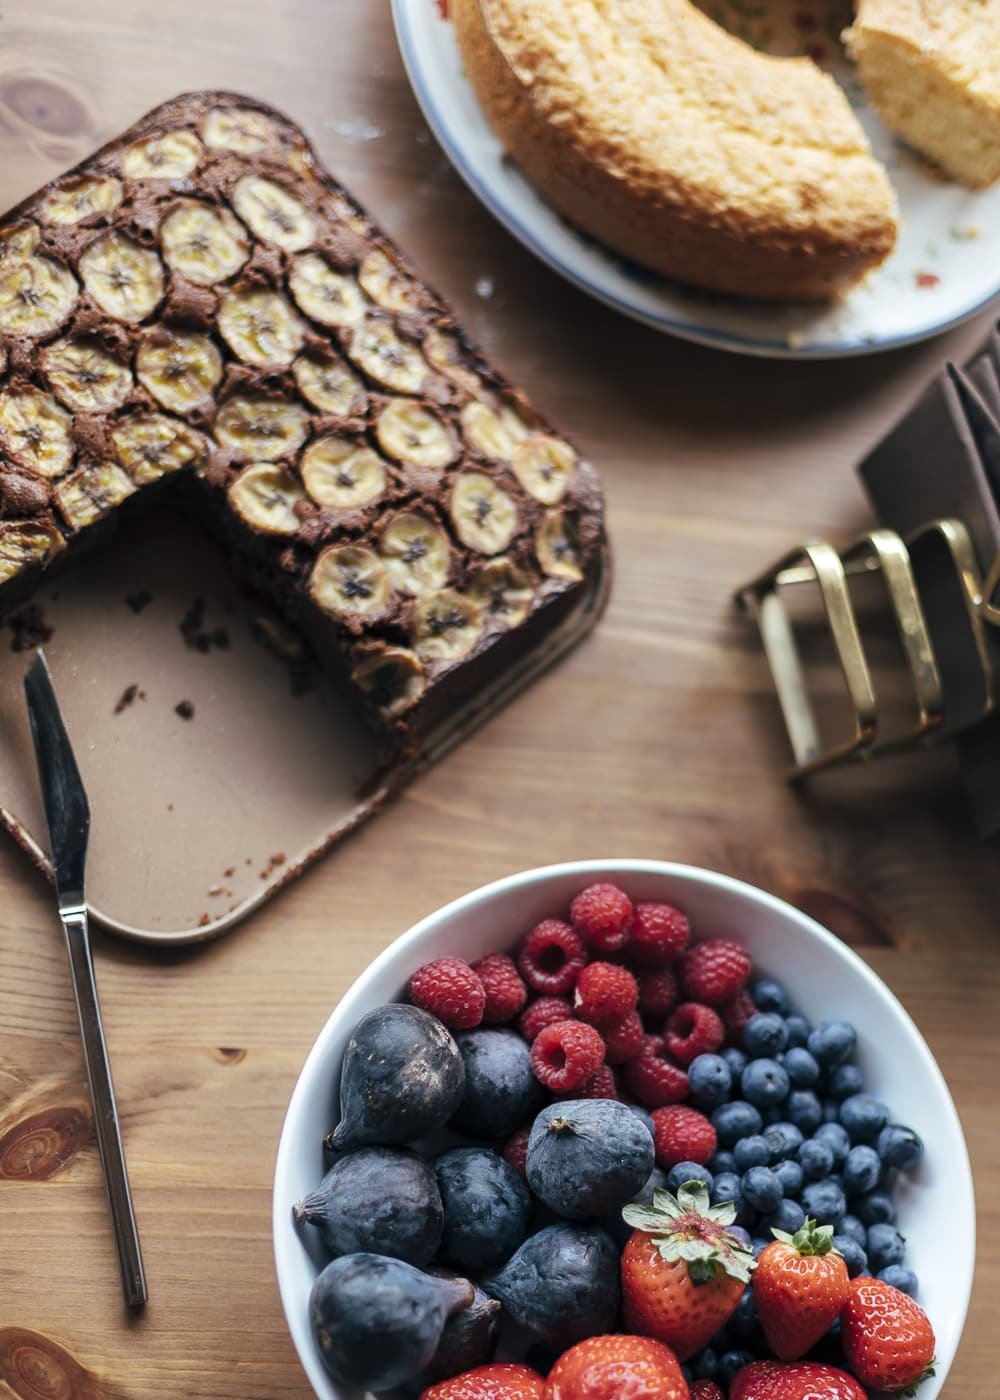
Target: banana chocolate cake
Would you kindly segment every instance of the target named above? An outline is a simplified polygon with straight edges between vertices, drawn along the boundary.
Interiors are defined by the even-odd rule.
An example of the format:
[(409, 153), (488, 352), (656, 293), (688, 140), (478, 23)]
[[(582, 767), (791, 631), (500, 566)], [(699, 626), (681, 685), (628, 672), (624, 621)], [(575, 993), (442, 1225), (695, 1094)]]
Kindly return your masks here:
[(407, 743), (512, 665), (569, 615), (592, 583), (604, 550), (602, 497), (593, 469), (475, 349), (442, 301), (318, 162), (301, 131), (273, 109), (228, 93), (195, 93), (166, 103), (70, 173), (24, 200), (0, 224), (0, 611), (23, 599), (46, 573), (162, 492), (180, 498), (228, 541), (238, 567), (306, 632), (323, 661), (378, 728)]

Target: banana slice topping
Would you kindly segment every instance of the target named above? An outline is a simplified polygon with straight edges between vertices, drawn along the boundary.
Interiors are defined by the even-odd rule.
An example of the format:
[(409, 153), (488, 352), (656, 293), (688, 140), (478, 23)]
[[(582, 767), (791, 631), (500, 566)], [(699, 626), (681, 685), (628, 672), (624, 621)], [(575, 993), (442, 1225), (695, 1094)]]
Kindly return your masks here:
[(302, 458), (301, 471), (303, 482), (310, 497), (320, 505), (336, 509), (353, 509), (379, 498), (386, 488), (386, 464), (373, 449), (355, 440), (333, 436), (324, 436), (310, 444)]
[(385, 309), (394, 312), (415, 312), (420, 310), (423, 304), (423, 296), (420, 289), (406, 273), (381, 249), (373, 249), (363, 258), (359, 271), (359, 281), (363, 289), (372, 300)]
[(13, 336), (38, 337), (51, 333), (65, 321), (77, 301), (78, 287), (75, 278), (65, 267), (47, 258), (31, 256), (20, 258), (11, 255), (0, 262), (0, 331)]
[(480, 570), (467, 587), (466, 592), (478, 605), (487, 625), (509, 630), (519, 625), (529, 615), (534, 597), (534, 590), (527, 574), (506, 557), (490, 561)]
[(42, 209), (43, 220), (48, 225), (73, 225), (92, 215), (111, 213), (120, 205), (123, 195), (121, 182), (114, 176), (79, 176), (65, 181), (48, 195)]
[(480, 472), (466, 472), (456, 477), (451, 493), (450, 512), (459, 539), (470, 548), (489, 555), (502, 553), (509, 545), (518, 527), (518, 512), (514, 500), (489, 477)]
[(290, 401), (259, 396), (236, 395), (225, 402), (216, 415), (213, 432), (219, 442), (246, 459), (270, 462), (295, 453), (305, 440), (308, 429), (308, 415), (302, 407)]
[(203, 461), (208, 447), (203, 436), (185, 424), (161, 414), (139, 415), (121, 420), (112, 431), (111, 440), (118, 460), (136, 485), (143, 485), (175, 472), (183, 467)]
[(146, 138), (128, 148), (121, 157), (121, 171), (127, 179), (178, 179), (188, 176), (197, 168), (202, 156), (201, 142), (193, 132), (182, 129)]
[(325, 413), (342, 417), (352, 414), (364, 414), (367, 404), (367, 397), (361, 382), (342, 360), (333, 356), (323, 357), (310, 352), (294, 360), (292, 371), (299, 390), (311, 405)]
[(457, 446), (442, 419), (422, 403), (406, 399), (391, 400), (379, 411), (375, 426), (376, 436), (383, 450), (398, 461), (410, 463), (419, 467), (438, 470), (442, 469), (458, 458)]
[(233, 275), (244, 263), (249, 255), (249, 241), (243, 226), (230, 211), (216, 208), (195, 200), (184, 200), (168, 215), (161, 226), (160, 237), (164, 259), (172, 270), (198, 285), (209, 286)]
[(231, 506), (244, 522), (259, 533), (282, 536), (293, 535), (300, 524), (294, 506), (306, 500), (302, 487), (287, 468), (277, 466), (267, 462), (254, 462), (243, 469), (228, 488), (228, 498)]
[(157, 330), (140, 344), (136, 357), (136, 371), (139, 381), (163, 407), (182, 414), (190, 412), (211, 397), (222, 377), (223, 369), (222, 357), (210, 338), (202, 334)]
[(0, 230), (0, 259), (19, 259), (30, 258), (36, 251), (40, 238), (40, 230), (35, 223), (25, 222), (6, 226)]
[(63, 541), (55, 527), (41, 522), (27, 521), (1, 521), (0, 526), (0, 585), (32, 565), (43, 565), (63, 547)]
[(241, 154), (252, 154), (275, 142), (278, 136), (274, 124), (260, 112), (245, 108), (212, 108), (206, 115), (202, 125), (202, 135), (205, 145), (211, 149), (234, 151)]
[(120, 466), (112, 462), (93, 462), (83, 466), (55, 486), (55, 496), (58, 507), (70, 527), (79, 530), (91, 525), (109, 513), (135, 492), (136, 487)]
[(7, 448), (41, 476), (56, 479), (67, 471), (73, 459), (74, 449), (71, 433), (72, 418), (51, 395), (33, 387), (7, 388), (0, 396), (0, 433)]
[(336, 545), (328, 547), (319, 555), (310, 578), (309, 591), (316, 604), (325, 611), (341, 617), (372, 618), (384, 612), (392, 597), (392, 584), (384, 564), (371, 549), (360, 545)]
[(423, 343), (423, 352), (430, 365), (453, 382), (472, 393), (478, 393), (483, 386), (479, 376), (467, 366), (457, 338), (453, 335), (442, 332), (435, 328), (426, 333)]
[(411, 621), (411, 638), (416, 655), (424, 662), (454, 662), (464, 656), (475, 646), (482, 629), (480, 610), (474, 600), (449, 587), (418, 599), (414, 608)]
[(298, 252), (308, 247), (315, 239), (315, 223), (313, 217), (302, 203), (281, 186), (260, 176), (246, 175), (234, 187), (232, 201), (237, 213), (257, 237), (275, 244), (288, 252)]
[(85, 339), (76, 340), (68, 339), (55, 343), (43, 352), (43, 366), (49, 382), (57, 398), (68, 408), (75, 411), (98, 412), (119, 407), (134, 387), (130, 369), (108, 354), (95, 340)]
[(352, 681), (385, 716), (393, 716), (406, 710), (418, 701), (426, 690), (426, 677), (419, 658), (409, 649), (398, 647), (384, 647), (365, 657), (352, 671)]
[(125, 322), (139, 322), (151, 314), (163, 296), (164, 280), (162, 263), (156, 253), (139, 245), (118, 231), (111, 231), (89, 245), (79, 260), (79, 269), (85, 287), (97, 305), (109, 315)]
[(354, 326), (364, 318), (367, 304), (358, 283), (352, 276), (335, 271), (322, 255), (315, 253), (307, 253), (295, 258), (289, 276), (289, 287), (296, 302), (304, 314), (323, 325), (334, 326)]
[(554, 505), (562, 499), (576, 466), (576, 453), (566, 442), (548, 435), (534, 434), (515, 447), (512, 459), (513, 470), (522, 487), (537, 500), (547, 505)]
[(441, 590), (447, 582), (451, 560), (451, 550), (444, 530), (425, 516), (415, 512), (405, 512), (392, 519), (382, 532), (379, 544), (380, 553), (394, 586), (401, 592), (419, 596)]
[(353, 331), (347, 353), (353, 362), (379, 384), (400, 393), (419, 394), (427, 373), (427, 365), (419, 349), (415, 345), (402, 341), (389, 322), (370, 318)]
[(579, 581), (584, 577), (579, 558), (576, 522), (561, 509), (550, 509), (545, 512), (536, 534), (536, 553), (545, 575)]
[(460, 415), (462, 430), (468, 445), (493, 461), (510, 461), (517, 443), (528, 436), (530, 430), (510, 407), (505, 405), (498, 411), (479, 401), (474, 401), (465, 405)]
[(278, 293), (263, 289), (243, 287), (228, 291), (222, 296), (217, 319), (218, 330), (235, 354), (246, 363), (258, 366), (289, 365), (302, 347), (304, 340), (304, 327), (286, 299)]

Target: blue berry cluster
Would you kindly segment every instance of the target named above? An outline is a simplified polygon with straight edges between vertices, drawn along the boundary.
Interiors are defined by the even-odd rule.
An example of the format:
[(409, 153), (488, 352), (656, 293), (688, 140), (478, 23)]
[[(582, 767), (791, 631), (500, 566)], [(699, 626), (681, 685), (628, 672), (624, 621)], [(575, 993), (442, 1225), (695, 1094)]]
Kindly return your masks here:
[[(924, 1152), (922, 1141), (912, 1129), (892, 1122), (889, 1107), (866, 1091), (862, 1073), (854, 1061), (858, 1033), (847, 1020), (827, 1020), (814, 1027), (793, 1011), (786, 989), (774, 979), (760, 979), (750, 990), (758, 1011), (745, 1028), (743, 1048), (698, 1056), (689, 1067), (690, 1102), (710, 1116), (719, 1142), (715, 1157), (696, 1174), (708, 1184), (713, 1204), (732, 1200), (738, 1209), (736, 1232), (758, 1255), (772, 1240), (772, 1228), (793, 1234), (808, 1217), (835, 1228), (834, 1244), (845, 1260), (851, 1277), (871, 1273), (913, 1296), (919, 1282), (904, 1262), (905, 1242), (897, 1230), (892, 1188), (897, 1174), (916, 1168)], [(740, 1367), (766, 1351), (750, 1288), (724, 1330), (688, 1366), (692, 1379), (714, 1379), (725, 1388)]]

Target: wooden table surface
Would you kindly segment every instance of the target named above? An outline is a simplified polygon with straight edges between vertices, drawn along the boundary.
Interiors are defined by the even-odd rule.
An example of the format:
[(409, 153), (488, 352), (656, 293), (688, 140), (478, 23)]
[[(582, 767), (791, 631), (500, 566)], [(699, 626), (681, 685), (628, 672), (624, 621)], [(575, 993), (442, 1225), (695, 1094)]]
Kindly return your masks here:
[(952, 1400), (994, 1395), (1000, 1276), (1000, 1133), (996, 1111), (1000, 1040), (988, 1033), (1000, 1002), (998, 862), (973, 842), (949, 752), (817, 782), (800, 796), (782, 782), (786, 743), (755, 638), (727, 601), (732, 589), (793, 543), (817, 532), (844, 539), (868, 520), (851, 464), (948, 353), (960, 354), (984, 334), (983, 322), (922, 348), (838, 365), (778, 365), (701, 351), (626, 322), (569, 287), (513, 242), (463, 188), (425, 128), (403, 76), (385, 0), (87, 0), (8, 0), (0, 14), (0, 207), (12, 203), (166, 97), (194, 87), (232, 87), (276, 103), (305, 125), (323, 157), (412, 254), (498, 361), (585, 447), (604, 473), (618, 570), (612, 603), (595, 636), (369, 826), (225, 940), (169, 955), (96, 937), (98, 973), (152, 1295), (143, 1317), (123, 1318), (97, 1152), (90, 1130), (74, 1007), (50, 894), (12, 846), (0, 844), (0, 1396), (300, 1400), (310, 1393), (286, 1333), (273, 1272), (269, 1219), (271, 1172), (283, 1111), (308, 1046), (345, 989), (388, 940), (446, 900), (508, 871), (562, 858), (630, 854), (700, 863), (757, 883), (809, 910), (858, 948), (909, 1007), (954, 1089), (974, 1157), (982, 1243), (970, 1324), (945, 1394)]

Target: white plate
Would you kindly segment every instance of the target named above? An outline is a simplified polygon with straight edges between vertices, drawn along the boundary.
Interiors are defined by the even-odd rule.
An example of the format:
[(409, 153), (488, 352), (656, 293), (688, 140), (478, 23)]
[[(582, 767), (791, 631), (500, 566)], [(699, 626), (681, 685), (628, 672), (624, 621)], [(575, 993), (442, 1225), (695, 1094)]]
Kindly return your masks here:
[[(899, 198), (902, 221), (900, 241), (891, 259), (843, 299), (831, 305), (755, 303), (689, 290), (634, 265), (570, 227), (539, 195), (504, 154), (465, 77), (451, 24), (441, 16), (438, 0), (393, 0), (392, 7), (400, 50), (417, 100), (443, 149), (469, 187), (512, 234), (556, 270), (585, 291), (635, 319), (687, 339), (748, 354), (792, 359), (829, 358), (870, 353), (928, 338), (969, 318), (1000, 294), (1000, 186), (975, 193), (942, 178), (897, 142), (867, 107), (850, 65), (831, 35), (831, 0), (812, 0), (811, 46), (845, 87), (879, 157), (888, 168)], [(734, 30), (748, 39), (759, 38), (769, 7), (728, 0), (735, 14)], [(799, 4), (795, 11), (810, 13), (809, 4)]]
[(291, 1206), (316, 1187), (326, 1169), (321, 1139), (336, 1123), (340, 1065), (352, 1028), (367, 1011), (399, 998), (412, 971), (432, 958), (454, 954), (472, 960), (509, 945), (542, 917), (563, 913), (578, 890), (603, 877), (620, 882), (635, 900), (669, 901), (688, 913), (696, 937), (733, 935), (750, 950), (757, 972), (781, 978), (799, 1010), (813, 1021), (838, 1015), (852, 1019), (859, 1028), (858, 1060), (868, 1088), (890, 1104), (895, 1121), (910, 1124), (927, 1142), (927, 1154), (917, 1171), (900, 1178), (895, 1189), (900, 1229), (907, 1239), (907, 1260), (920, 1278), (920, 1299), (936, 1330), (937, 1373), (920, 1388), (920, 1400), (934, 1400), (942, 1393), (962, 1333), (971, 1289), (975, 1254), (975, 1208), (969, 1160), (959, 1119), (940, 1069), (906, 1010), (862, 959), (814, 921), (781, 900), (742, 882), (701, 869), (656, 860), (580, 861), (526, 871), (471, 892), (420, 921), (378, 956), (347, 992), (315, 1041), (293, 1092), (279, 1141), (273, 1192), (273, 1236), (278, 1281), (286, 1319), (299, 1357), (319, 1400), (363, 1400), (357, 1393), (339, 1388), (326, 1371), (308, 1325), (308, 1300), (312, 1284), (327, 1259), (314, 1231), (295, 1228)]

